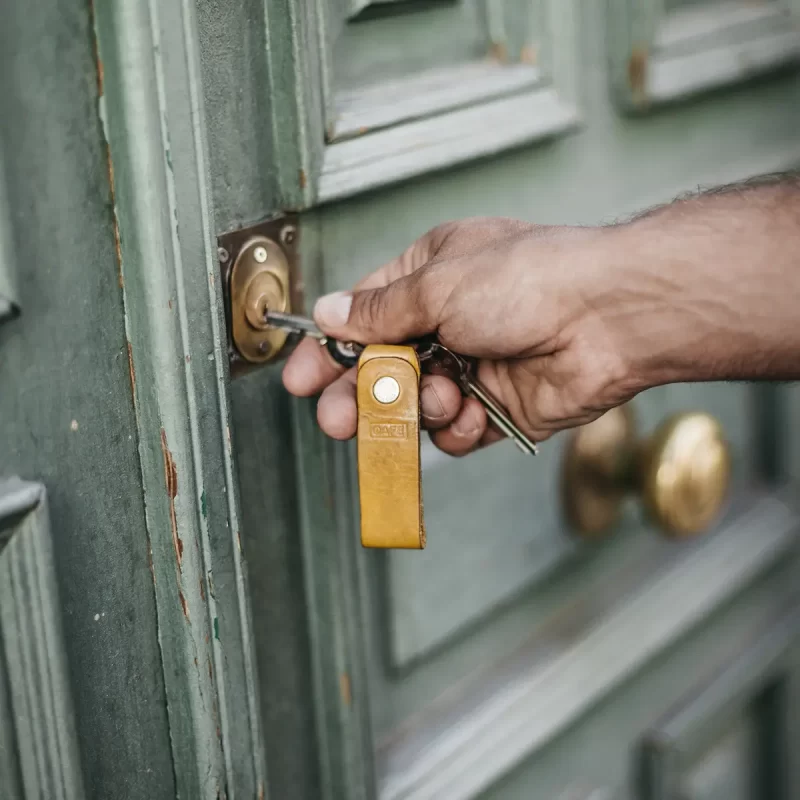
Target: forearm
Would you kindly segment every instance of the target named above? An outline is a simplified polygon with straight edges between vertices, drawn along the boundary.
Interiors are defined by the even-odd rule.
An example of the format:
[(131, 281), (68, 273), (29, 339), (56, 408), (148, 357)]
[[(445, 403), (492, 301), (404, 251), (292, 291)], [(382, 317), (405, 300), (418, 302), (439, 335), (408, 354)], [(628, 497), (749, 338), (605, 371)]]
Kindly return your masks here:
[(631, 365), (635, 381), (645, 386), (678, 381), (800, 379), (800, 178), (785, 176), (724, 188), (684, 199), (647, 213), (630, 222), (608, 229), (607, 241), (616, 279), (607, 283), (606, 302), (618, 308), (616, 321), (621, 345)]

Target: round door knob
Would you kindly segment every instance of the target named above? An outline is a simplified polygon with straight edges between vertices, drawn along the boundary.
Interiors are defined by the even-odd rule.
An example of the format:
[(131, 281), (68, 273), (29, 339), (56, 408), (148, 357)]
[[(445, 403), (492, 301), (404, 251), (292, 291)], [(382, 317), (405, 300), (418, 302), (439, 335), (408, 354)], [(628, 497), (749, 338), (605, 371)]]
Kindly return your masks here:
[(563, 482), (565, 510), (570, 522), (580, 535), (591, 538), (608, 531), (618, 519), (624, 497), (631, 492), (638, 493), (648, 514), (665, 534), (675, 537), (687, 537), (703, 532), (719, 514), (727, 496), (731, 471), (730, 451), (720, 424), (709, 414), (702, 412), (678, 413), (665, 420), (648, 439), (638, 440), (633, 412), (627, 405), (609, 411), (597, 420), (574, 432), (565, 452)]

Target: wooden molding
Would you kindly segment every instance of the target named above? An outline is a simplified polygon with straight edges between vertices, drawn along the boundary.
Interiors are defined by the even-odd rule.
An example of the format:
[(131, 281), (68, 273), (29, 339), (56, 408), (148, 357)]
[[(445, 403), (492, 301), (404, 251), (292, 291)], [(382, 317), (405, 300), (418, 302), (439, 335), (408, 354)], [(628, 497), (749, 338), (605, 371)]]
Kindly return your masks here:
[(608, 37), (612, 85), (619, 104), (624, 110), (640, 112), (717, 88), (737, 83), (800, 61), (800, 17), (797, 0), (788, 0), (756, 6), (743, 0), (701, 4), (666, 12), (660, 0), (608, 0)]
[[(422, 800), (444, 796), (456, 799), (474, 797), (564, 729), (589, 708), (787, 554), (796, 543), (798, 518), (791, 508), (775, 497), (763, 496), (721, 530), (680, 551), (655, 575), (646, 570), (618, 603), (577, 625), (568, 637), (538, 637), (522, 646), (518, 655), (448, 696), (446, 707), (436, 707), (422, 713), (398, 735), (388, 741), (379, 751), (379, 783), (381, 800)], [(633, 640), (629, 634), (632, 628), (642, 633)]]
[(62, 800), (80, 800), (84, 795), (68, 672), (61, 628), (61, 605), (57, 590), (50, 524), (44, 487), (39, 484), (13, 479), (0, 480), (0, 783), (4, 797), (55, 798)]

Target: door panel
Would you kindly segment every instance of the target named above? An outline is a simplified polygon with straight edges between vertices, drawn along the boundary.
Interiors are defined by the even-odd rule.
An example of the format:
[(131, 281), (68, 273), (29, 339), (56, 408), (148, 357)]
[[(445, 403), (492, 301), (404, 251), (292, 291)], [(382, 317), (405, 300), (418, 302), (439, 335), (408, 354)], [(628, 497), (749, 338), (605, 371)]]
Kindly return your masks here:
[[(728, 667), (749, 659), (748, 652), (757, 652), (798, 611), (796, 582), (797, 550), (794, 556), (768, 571), (744, 594), (740, 595), (657, 658), (585, 714), (578, 725), (573, 725), (487, 792), (479, 795), (483, 800), (521, 800), (533, 797), (570, 798), (570, 788), (576, 785), (608, 792), (625, 800), (641, 800), (647, 798), (642, 745), (645, 738), (667, 720), (679, 714), (724, 676)], [(748, 690), (743, 693), (744, 705), (731, 704), (727, 709), (725, 725), (705, 738), (685, 744), (702, 748), (683, 752), (689, 772), (681, 778), (695, 777), (695, 785), (703, 781), (696, 770), (717, 744), (720, 750), (733, 743), (724, 738), (744, 720), (757, 718), (759, 711), (749, 718), (751, 697)], [(798, 705), (793, 671), (789, 676), (790, 709), (787, 721), (795, 725)], [(746, 765), (758, 763), (758, 751), (749, 750)], [(713, 722), (704, 710), (699, 716)], [(796, 796), (797, 786), (794, 782), (791, 797)], [(747, 797), (772, 797), (750, 793)], [(681, 796), (667, 793), (669, 800)], [(662, 743), (669, 750), (670, 739)]]
[[(702, 409), (720, 419), (734, 452), (734, 501), (711, 533), (684, 545), (661, 538), (632, 498), (619, 526), (601, 543), (582, 543), (567, 525), (559, 501), (565, 435), (545, 444), (538, 459), (523, 459), (511, 445), (499, 445), (465, 460), (452, 460), (423, 447), (423, 487), (429, 546), (423, 553), (365, 552), (359, 546), (353, 447), (326, 440), (317, 427), (314, 400), (289, 403), (272, 368), (233, 380), (234, 442), (243, 508), (242, 540), (250, 571), (262, 580), (250, 590), (268, 765), (279, 797), (297, 787), (309, 797), (626, 797), (640, 764), (632, 757), (643, 737), (702, 675), (738, 652), (743, 640), (779, 618), (795, 568), (796, 513), (763, 482), (763, 467), (776, 436), (765, 440), (762, 412), (782, 431), (783, 419), (763, 408), (761, 391), (735, 384), (682, 385), (646, 392), (633, 403), (643, 432), (652, 431), (670, 412)], [(268, 148), (248, 145), (248, 122), (226, 137), (221, 113), (212, 114), (214, 197), (221, 232), (279, 210), (300, 207), (298, 253), (307, 308), (321, 293), (345, 287), (405, 249), (411, 240), (444, 220), (481, 214), (521, 217), (543, 223), (603, 224), (692, 188), (787, 168), (800, 160), (798, 74), (777, 71), (757, 87), (729, 88), (649, 116), (623, 116), (608, 95), (631, 48), (616, 37), (634, 18), (603, 3), (530, 5), (528, 17), (513, 17), (524, 5), (462, 2), (355, 4), (341, 0), (316, 14), (296, 5), (292, 39), (273, 1), (266, 5), (269, 80), (259, 83), (243, 61), (228, 79), (237, 9), (204, 18), (206, 94), (219, 111), (264, 84), (276, 141)], [(670, 54), (728, 51), (730, 43), (775, 32), (771, 6), (764, 29), (722, 20), (734, 39), (719, 36), (720, 17), (698, 2), (702, 14), (680, 30), (677, 5), (651, 33)], [(696, 793), (714, 791), (716, 764), (752, 745), (747, 711), (736, 736), (699, 745), (681, 780)], [(547, 141), (531, 135), (530, 93), (552, 108), (552, 85), (583, 124), (568, 137), (547, 121)], [(319, 753), (318, 774), (293, 779), (312, 733)], [(535, 64), (523, 52), (527, 18), (542, 42)], [(512, 41), (505, 61), (492, 46), (499, 18)], [(277, 172), (256, 186), (252, 164)], [(784, 62), (778, 43), (770, 43), (771, 66)], [(535, 120), (553, 120), (546, 108)], [(234, 158), (232, 140), (245, 149)]]
[(800, 616), (795, 606), (754, 641), (745, 643), (745, 649), (723, 670), (681, 702), (644, 735), (642, 745), (642, 787), (644, 800), (649, 800), (676, 795), (690, 800), (712, 798), (789, 798), (791, 785), (789, 765), (794, 746), (790, 736), (796, 728), (800, 711), (793, 699), (789, 686), (797, 681)]
[[(281, 188), (286, 204), (296, 208), (329, 201), (565, 132), (578, 122), (577, 95), (578, 17), (576, 0), (537, 0), (532, 4), (513, 0), (466, 0), (418, 5), (389, 4), (369, 19), (350, 19), (347, 4), (318, 5), (315, 9), (292, 1), (287, 15), (286, 0), (271, 0), (265, 7), (272, 34), (267, 42), (272, 69), (279, 71), (288, 62), (299, 66), (290, 72), (295, 91), (271, 111), (277, 131), (274, 159), (282, 173)], [(284, 152), (287, 140), (292, 143), (292, 152)]]
[(85, 796), (75, 733), (72, 701), (61, 628), (61, 614), (47, 505), (43, 486), (14, 479), (0, 480), (0, 756), (2, 796), (10, 799), (44, 797), (62, 800), (79, 800)]
[[(395, 668), (426, 654), (483, 617), (579, 554), (581, 544), (571, 532), (558, 499), (562, 493), (560, 464), (566, 436), (543, 446), (543, 457), (532, 460), (519, 453), (509, 442), (462, 460), (440, 455), (429, 445), (423, 462), (426, 523), (429, 536), (425, 557), (399, 551), (387, 553), (388, 616), (382, 624), (391, 635), (390, 650)], [(654, 428), (668, 412), (701, 408), (713, 414), (724, 426), (734, 455), (734, 481), (745, 486), (750, 468), (751, 436), (748, 392), (723, 385), (708, 385), (701, 390), (683, 386), (649, 392), (636, 403), (639, 418), (648, 429)], [(456, 494), (464, 499), (460, 506), (453, 506)]]
[[(629, 660), (613, 660), (590, 692), (584, 679), (531, 692), (529, 706), (512, 693), (529, 684), (540, 665), (537, 644), (551, 655), (553, 676), (575, 651), (575, 664), (607, 663), (585, 650), (595, 629), (611, 624), (597, 601), (602, 586), (619, 585), (621, 610), (639, 606), (638, 588), (649, 584), (676, 551), (643, 525), (636, 503), (608, 543), (589, 547), (578, 544), (563, 521), (558, 499), (561, 438), (556, 437), (535, 461), (523, 461), (512, 446), (500, 446), (463, 462), (425, 452), (424, 498), (429, 535), (425, 553), (359, 554), (362, 576), (344, 580), (353, 593), (337, 614), (357, 626), (353, 603), (360, 600), (368, 634), (366, 648), (371, 728), (377, 754), (377, 794), (382, 797), (469, 796), (486, 789), (516, 763), (533, 757), (607, 693), (646, 666), (651, 656), (643, 642), (610, 639), (604, 646), (616, 653), (626, 641)], [(318, 266), (306, 283), (307, 297), (352, 284), (364, 272), (396, 255), (413, 238), (441, 220), (483, 213), (519, 215), (542, 222), (595, 222), (612, 219), (701, 183), (716, 183), (790, 165), (796, 157), (796, 79), (783, 77), (752, 95), (720, 94), (669, 115), (627, 123), (606, 108), (602, 44), (585, 32), (586, 113), (592, 131), (470, 167), (322, 209), (305, 217), (304, 259)], [(690, 555), (675, 567), (674, 579), (705, 583), (701, 575), (721, 574), (718, 594), (707, 581), (694, 606), (687, 595), (669, 600), (668, 631), (640, 617), (635, 629), (663, 631), (654, 652), (665, 652), (702, 618), (733, 598), (791, 547), (792, 514), (764, 517), (764, 527), (782, 543), (763, 560), (749, 549), (759, 510), (749, 517), (734, 509), (709, 550), (724, 564), (735, 554), (756, 570), (745, 580)], [(735, 451), (738, 492), (752, 482), (760, 443), (755, 440), (752, 388), (732, 385), (686, 385), (649, 392), (635, 401), (644, 428), (650, 430), (671, 411), (702, 408), (720, 418)], [(546, 620), (575, 606), (584, 610), (571, 621), (576, 651), (543, 644), (539, 634)], [(339, 536), (355, 535), (357, 520), (352, 505), (337, 511)], [(330, 620), (329, 595), (312, 605), (312, 617)], [(334, 496), (341, 500), (354, 487), (336, 472)], [(316, 550), (330, 534), (309, 530), (308, 550)], [(691, 135), (692, 149), (683, 147), (678, 132)], [(549, 713), (540, 704), (558, 696)], [(501, 508), (503, 525), (491, 525)], [(692, 563), (704, 564), (700, 573), (692, 573)], [(597, 603), (598, 618), (585, 610)], [(664, 620), (660, 605), (652, 617)], [(354, 680), (351, 698), (360, 698)], [(506, 715), (503, 703), (515, 697)], [(301, 450), (314, 452), (310, 439)]]
[[(561, 591), (570, 591), (553, 606), (549, 597), (528, 598), (529, 638), (510, 653), (491, 652), (495, 660), (459, 682), (450, 671), (447, 683), (439, 688), (437, 700), (430, 700), (412, 716), (406, 704), (403, 722), (391, 730), (379, 744), (379, 776), (382, 798), (472, 797), (525, 758), (538, 751), (600, 699), (775, 564), (794, 548), (797, 519), (786, 507), (771, 499), (747, 504), (719, 533), (684, 548), (662, 546), (658, 555), (651, 551), (632, 560), (618, 552), (615, 566), (589, 574), (561, 576)], [(760, 542), (753, 542), (752, 531), (755, 524), (770, 532)], [(537, 618), (544, 605), (550, 613), (543, 619)]]

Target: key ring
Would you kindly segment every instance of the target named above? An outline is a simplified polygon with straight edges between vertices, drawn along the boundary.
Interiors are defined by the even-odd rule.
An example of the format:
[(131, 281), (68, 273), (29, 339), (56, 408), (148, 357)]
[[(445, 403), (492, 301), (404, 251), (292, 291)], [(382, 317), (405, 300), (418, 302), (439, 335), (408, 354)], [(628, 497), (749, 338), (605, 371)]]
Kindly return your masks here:
[(345, 342), (332, 338), (327, 337), (321, 341), (331, 356), (338, 364), (347, 368), (351, 368), (357, 365), (360, 356), (364, 349), (363, 345), (353, 342)]

